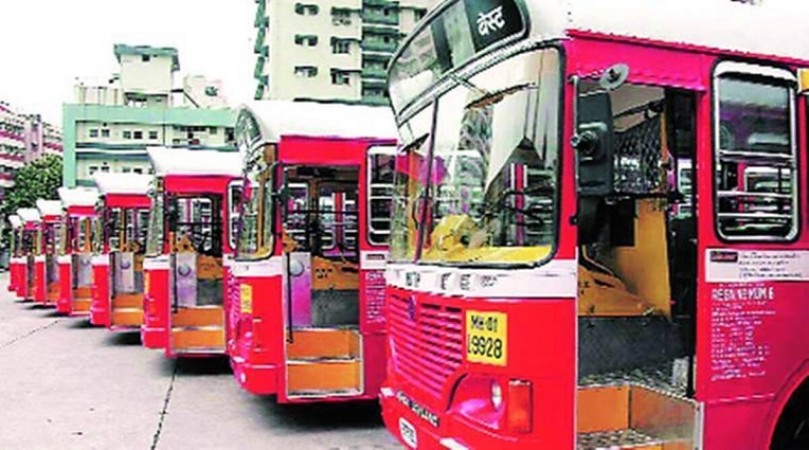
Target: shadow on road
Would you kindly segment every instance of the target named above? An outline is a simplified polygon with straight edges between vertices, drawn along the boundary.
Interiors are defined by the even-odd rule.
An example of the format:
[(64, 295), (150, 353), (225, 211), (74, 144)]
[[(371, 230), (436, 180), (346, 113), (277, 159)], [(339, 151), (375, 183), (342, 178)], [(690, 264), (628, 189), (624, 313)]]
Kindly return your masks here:
[(337, 429), (365, 429), (383, 426), (379, 404), (375, 401), (352, 402), (342, 403), (327, 403), (292, 405), (279, 405), (274, 397), (253, 397), (252, 401), (263, 418), (279, 430), (293, 434), (332, 430)]
[(105, 344), (112, 346), (137, 346), (141, 345), (141, 339), (139, 330), (134, 330), (132, 331), (119, 331), (111, 333), (109, 337), (106, 339)]
[(177, 374), (180, 376), (209, 376), (231, 374), (231, 369), (229, 359), (223, 356), (207, 357), (181, 358), (176, 361), (177, 365)]
[(44, 311), (48, 310), (52, 308), (52, 306), (39, 303), (36, 303), (26, 302), (27, 304), (25, 308), (23, 308), (27, 310), (38, 311)]
[(91, 329), (96, 327), (90, 322), (89, 317), (75, 317), (69, 318), (70, 322), (69, 323), (68, 328), (73, 329)]

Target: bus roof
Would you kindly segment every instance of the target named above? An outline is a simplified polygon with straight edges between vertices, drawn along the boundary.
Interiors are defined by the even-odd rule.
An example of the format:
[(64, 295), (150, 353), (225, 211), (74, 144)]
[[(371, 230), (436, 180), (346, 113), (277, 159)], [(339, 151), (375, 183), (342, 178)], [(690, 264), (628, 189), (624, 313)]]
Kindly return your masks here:
[(61, 187), (57, 190), (63, 206), (63, 207), (82, 206), (90, 207), (95, 205), (99, 197), (99, 193), (98, 189), (90, 187), (77, 187), (73, 188)]
[(148, 154), (157, 176), (161, 177), (169, 175), (204, 176), (217, 176), (240, 177), (242, 173), (242, 156), (236, 152), (224, 152), (213, 150), (196, 150), (161, 147), (152, 147), (147, 149)]
[(39, 222), (41, 219), (39, 212), (36, 208), (21, 208), (17, 210), (17, 215), (21, 218), (23, 222)]
[(51, 200), (37, 199), (36, 204), (37, 208), (41, 217), (52, 216), (59, 216), (62, 214), (63, 210), (61, 201), (57, 200)]
[(15, 229), (22, 227), (22, 220), (19, 215), (14, 214), (16, 215), (10, 215), (8, 218), (12, 228)]
[[(721, 50), (809, 61), (809, 41), (806, 37), (806, 19), (809, 15), (809, 2), (792, 0), (622, 0), (559, 0), (570, 5), (566, 13), (568, 30), (577, 30), (711, 48)], [(548, 2), (529, 1), (533, 8), (532, 17), (542, 13), (543, 5)]]
[(153, 177), (150, 175), (130, 173), (108, 173), (96, 172), (93, 177), (101, 195), (115, 194), (146, 195)]
[[(498, 0), (492, 3), (503, 5), (524, 4), (528, 17), (528, 38), (549, 40), (567, 38), (570, 31), (583, 31), (601, 34), (703, 47), (734, 52), (765, 55), (809, 61), (809, 41), (806, 37), (806, 19), (809, 15), (809, 2), (796, 0), (543, 0)], [(431, 22), (432, 17), (443, 14), (450, 5), (460, 2), (470, 9), (475, 0), (446, 0), (433, 10), (411, 36), (415, 35)], [(479, 22), (472, 24), (475, 31), (481, 26)]]
[(354, 139), (398, 140), (398, 133), (392, 112), (389, 107), (308, 102), (276, 101), (263, 101), (244, 105), (239, 108), (237, 127), (237, 140), (243, 131), (239, 131), (240, 127), (245, 127), (244, 123), (253, 120), (256, 128), (249, 140), (251, 146), (258, 144), (277, 143), (285, 136)]

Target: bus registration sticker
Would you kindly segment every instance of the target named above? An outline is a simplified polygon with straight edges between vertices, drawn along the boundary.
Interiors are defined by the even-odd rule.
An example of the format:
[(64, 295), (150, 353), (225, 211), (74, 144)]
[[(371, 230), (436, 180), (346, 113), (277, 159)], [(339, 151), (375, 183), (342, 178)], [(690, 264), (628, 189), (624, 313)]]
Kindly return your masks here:
[(252, 314), (252, 309), (253, 297), (252, 288), (249, 284), (240, 284), (240, 296), (241, 312), (245, 314)]
[(505, 366), (507, 362), (507, 315), (503, 313), (472, 311), (466, 311), (466, 358), (468, 362)]

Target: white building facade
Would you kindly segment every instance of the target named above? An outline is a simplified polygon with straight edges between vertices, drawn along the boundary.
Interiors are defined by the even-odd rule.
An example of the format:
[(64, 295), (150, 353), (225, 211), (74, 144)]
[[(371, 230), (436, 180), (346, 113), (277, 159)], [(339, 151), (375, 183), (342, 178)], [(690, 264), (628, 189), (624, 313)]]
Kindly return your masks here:
[(64, 105), (63, 112), (65, 143), (64, 184), (69, 187), (92, 184), (92, 176), (95, 172), (128, 173), (150, 173), (152, 169), (145, 149), (153, 146), (232, 151), (235, 119), (222, 94), (222, 82), (209, 80), (201, 76), (187, 76), (181, 85), (175, 88), (175, 75), (180, 69), (178, 52), (175, 48), (120, 45), (114, 46), (115, 55), (120, 64), (120, 72), (112, 76), (107, 83), (78, 83), (74, 89), (74, 103)]
[(401, 40), (437, 0), (336, 0), (325, 2), (310, 0), (257, 0), (256, 26), (258, 33), (254, 47), (257, 58), (254, 75), (258, 82), (255, 99), (335, 101), (379, 105), (388, 104), (385, 79), (387, 65)]

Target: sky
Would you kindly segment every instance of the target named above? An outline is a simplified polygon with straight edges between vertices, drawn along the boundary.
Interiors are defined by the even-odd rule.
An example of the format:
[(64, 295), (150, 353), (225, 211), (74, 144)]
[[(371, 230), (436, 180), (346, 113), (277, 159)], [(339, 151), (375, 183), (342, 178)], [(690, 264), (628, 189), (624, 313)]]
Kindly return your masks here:
[(223, 81), (223, 92), (233, 107), (251, 99), (256, 86), (253, 74), (255, 59), (253, 48), (256, 32), (254, 25), (255, 0), (3, 0), (0, 9), (0, 99), (27, 113), (41, 113), (44, 119), (61, 127), (62, 103), (73, 101), (73, 87), (76, 79), (106, 80), (119, 69), (112, 49), (115, 43), (174, 47), (178, 49), (181, 69), (174, 83), (179, 86), (184, 75), (200, 75)]

